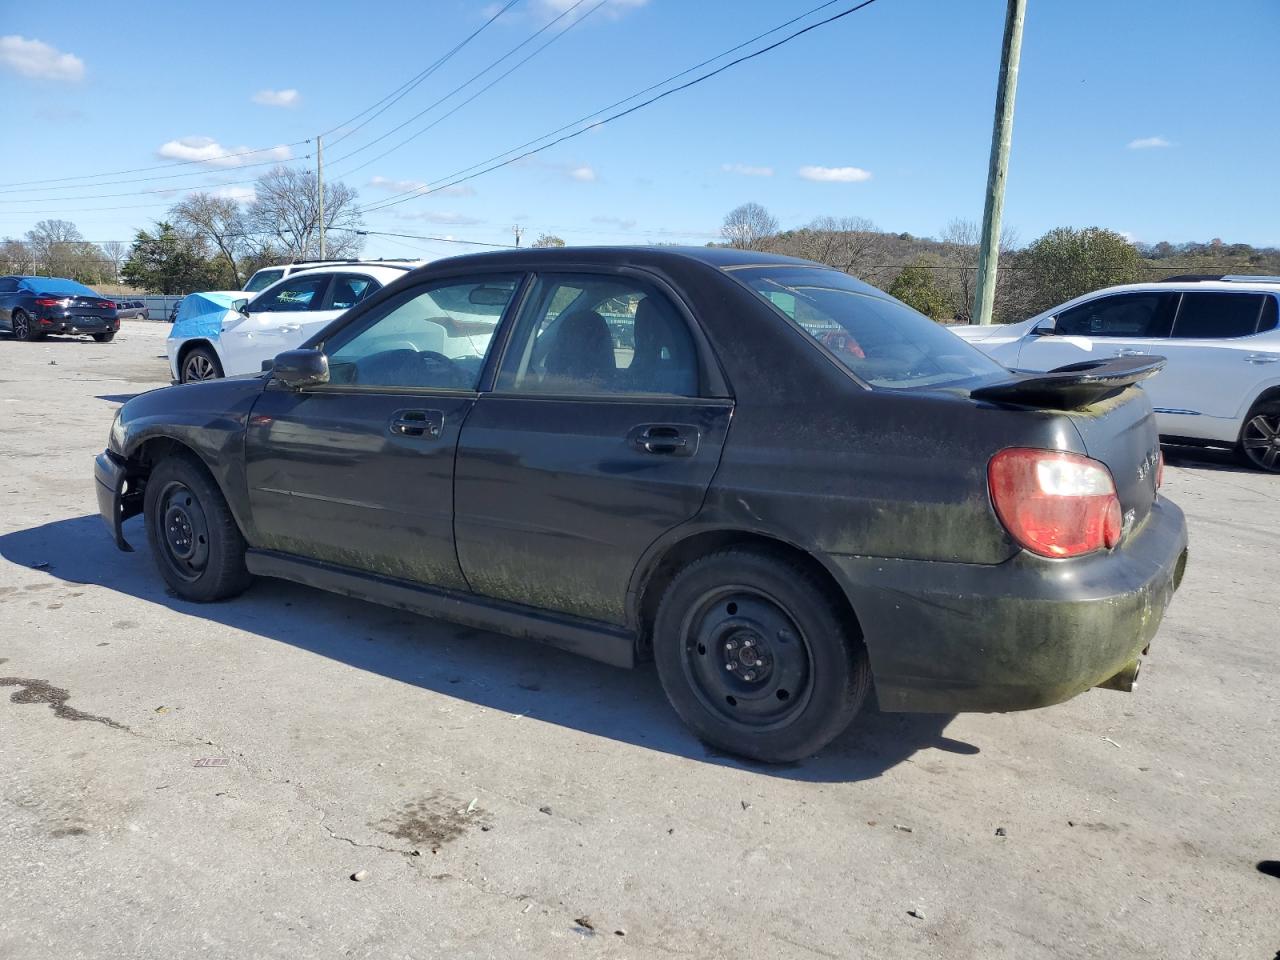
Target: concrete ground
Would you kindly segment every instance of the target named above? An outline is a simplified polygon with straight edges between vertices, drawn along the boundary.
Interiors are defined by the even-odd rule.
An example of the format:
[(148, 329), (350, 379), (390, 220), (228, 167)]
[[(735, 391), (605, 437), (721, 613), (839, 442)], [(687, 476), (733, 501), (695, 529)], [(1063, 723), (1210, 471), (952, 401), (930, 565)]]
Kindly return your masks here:
[(1280, 861), (1280, 697), (1277, 693), (1280, 478), (1238, 469), (1226, 456), (1170, 452), (1165, 491), (1189, 513), (1192, 563), (1133, 695), (1097, 690), (1053, 709), (1013, 715), (867, 716), (820, 757), (788, 767), (755, 767), (709, 752), (678, 725), (650, 667), (631, 672), (284, 583), (262, 580), (239, 600), (196, 607), (165, 594), (136, 519), (128, 525), (137, 553), (116, 553), (96, 513), (90, 465), (122, 400), (167, 381), (161, 326), (128, 322), (116, 342), (0, 343), (0, 957), (487, 957), (1266, 958), (1280, 950), (1280, 877), (1264, 861)]

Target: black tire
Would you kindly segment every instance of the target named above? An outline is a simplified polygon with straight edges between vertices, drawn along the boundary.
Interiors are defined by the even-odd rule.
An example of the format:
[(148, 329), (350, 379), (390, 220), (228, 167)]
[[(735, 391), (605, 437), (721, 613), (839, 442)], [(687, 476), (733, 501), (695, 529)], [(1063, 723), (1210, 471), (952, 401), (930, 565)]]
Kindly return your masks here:
[(223, 377), (224, 373), (216, 353), (207, 347), (197, 346), (184, 354), (179, 371), (179, 382), (183, 383), (204, 381)]
[(1237, 452), (1243, 463), (1256, 469), (1280, 474), (1280, 401), (1265, 401), (1256, 404), (1249, 412), (1242, 427)]
[(107, 331), (109, 332), (96, 333), (92, 334), (94, 341), (101, 343), (109, 343), (115, 338), (115, 331)]
[(170, 588), (184, 599), (196, 602), (209, 602), (232, 597), (244, 591), (252, 581), (244, 561), (246, 543), (219, 488), (203, 465), (189, 455), (177, 455), (165, 459), (155, 466), (147, 480), (144, 496), (144, 515), (149, 543), (159, 571)]
[(662, 597), (654, 624), (654, 655), (662, 685), (675, 711), (700, 739), (727, 752), (765, 762), (789, 762), (813, 755), (845, 730), (862, 705), (870, 688), (871, 674), (863, 644), (847, 613), (805, 568), (756, 550), (735, 548), (711, 554), (687, 565), (675, 576)]
[(38, 338), (33, 329), (30, 318), (22, 309), (12, 311), (10, 323), (12, 335), (16, 340), (29, 342)]

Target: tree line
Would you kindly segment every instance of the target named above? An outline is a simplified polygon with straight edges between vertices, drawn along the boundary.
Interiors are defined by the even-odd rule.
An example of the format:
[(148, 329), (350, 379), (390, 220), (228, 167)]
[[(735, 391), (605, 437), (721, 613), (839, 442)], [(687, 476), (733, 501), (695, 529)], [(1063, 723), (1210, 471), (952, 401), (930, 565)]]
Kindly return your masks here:
[[(814, 260), (871, 283), (937, 320), (967, 320), (974, 300), (980, 231), (974, 220), (954, 219), (934, 238), (882, 231), (871, 220), (859, 217), (821, 217), (800, 228), (781, 230), (775, 217), (759, 203), (739, 205), (725, 217), (720, 231), (723, 244), (737, 248), (771, 252)], [(1218, 238), (1207, 242), (1135, 244), (1116, 231), (1094, 226), (1082, 229), (1059, 226), (1023, 246), (1012, 230), (1001, 236), (994, 314), (997, 322), (1017, 322), (1074, 297), (1110, 285), (1160, 279), (1181, 274), (1280, 274), (1280, 248), (1256, 248), (1246, 244), (1226, 244)]]
[[(42, 220), (22, 237), (0, 239), (0, 273), (62, 276), (91, 285), (123, 283), (154, 293), (183, 294), (199, 290), (240, 289), (247, 278), (261, 266), (319, 256), (320, 197), (315, 173), (280, 165), (255, 180), (253, 200), (245, 205), (235, 199), (206, 192), (190, 193), (150, 227), (138, 230), (131, 242), (87, 242), (74, 223), (63, 220)], [(363, 246), (357, 191), (340, 182), (325, 184), (324, 211), (327, 256), (337, 259), (357, 256)]]

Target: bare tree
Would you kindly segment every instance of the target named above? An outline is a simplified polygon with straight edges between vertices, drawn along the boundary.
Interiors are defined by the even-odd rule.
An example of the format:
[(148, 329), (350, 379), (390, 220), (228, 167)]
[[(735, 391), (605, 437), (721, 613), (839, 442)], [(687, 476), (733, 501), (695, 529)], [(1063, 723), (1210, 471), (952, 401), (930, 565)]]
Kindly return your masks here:
[(198, 192), (189, 195), (169, 211), (169, 219), (175, 226), (198, 237), (217, 250), (219, 255), (225, 259), (236, 287), (242, 286), (243, 279), (238, 260), (247, 248), (244, 217), (238, 201), (204, 192)]
[(128, 258), (130, 250), (130, 245), (120, 241), (109, 241), (98, 245), (104, 260), (104, 266), (110, 271), (111, 275), (108, 279), (112, 282), (118, 282), (121, 270), (124, 263)]
[[(954, 218), (944, 227), (940, 239), (944, 247), (943, 260), (947, 268), (947, 283), (959, 318), (967, 320), (973, 304), (975, 294), (981, 232), (979, 224), (971, 220)], [(1005, 268), (997, 272), (996, 298), (1006, 300), (1013, 284), (1013, 265), (1010, 261), (1017, 245), (1017, 231), (1006, 226), (1001, 232), (999, 249)]]
[(0, 241), (0, 274), (27, 274), (32, 272), (33, 266), (33, 258), (28, 244), (21, 240), (7, 237)]
[[(316, 176), (313, 172), (279, 165), (255, 181), (256, 198), (245, 213), (244, 220), (249, 232), (258, 236), (258, 245), (278, 248), (288, 257), (296, 260), (319, 256), (319, 199)], [(340, 181), (325, 183), (324, 220), (326, 227), (326, 254), (336, 258), (356, 256), (363, 245), (363, 238), (355, 232), (363, 223), (357, 203), (357, 192)]]
[(837, 217), (828, 216), (817, 218), (799, 232), (800, 255), (864, 279), (872, 277), (882, 265), (886, 235), (869, 219), (855, 216)]
[(778, 221), (761, 204), (749, 202), (734, 209), (725, 217), (720, 232), (723, 239), (732, 247), (749, 250), (760, 250), (765, 248), (769, 239), (778, 233)]

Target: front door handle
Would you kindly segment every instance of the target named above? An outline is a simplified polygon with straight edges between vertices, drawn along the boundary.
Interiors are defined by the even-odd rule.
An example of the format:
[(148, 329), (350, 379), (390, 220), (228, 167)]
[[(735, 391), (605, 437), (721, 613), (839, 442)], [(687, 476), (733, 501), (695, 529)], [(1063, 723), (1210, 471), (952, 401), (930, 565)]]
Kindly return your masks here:
[(629, 435), (632, 445), (643, 452), (652, 454), (682, 457), (691, 457), (696, 453), (699, 445), (700, 433), (696, 427), (688, 425), (664, 423), (660, 424), (643, 424), (633, 428)]
[(397, 411), (393, 416), (389, 424), (389, 430), (393, 435), (434, 440), (440, 437), (444, 423), (444, 413), (439, 410), (406, 409)]
[(1262, 364), (1280, 361), (1280, 354), (1250, 354), (1242, 358), (1247, 362), (1254, 364)]
[(1114, 355), (1118, 357), (1128, 357), (1145, 356), (1146, 352), (1139, 350), (1127, 348), (1114, 351)]

